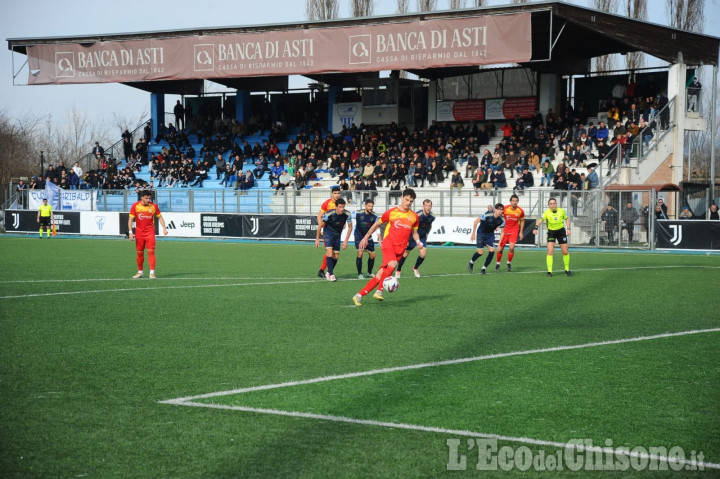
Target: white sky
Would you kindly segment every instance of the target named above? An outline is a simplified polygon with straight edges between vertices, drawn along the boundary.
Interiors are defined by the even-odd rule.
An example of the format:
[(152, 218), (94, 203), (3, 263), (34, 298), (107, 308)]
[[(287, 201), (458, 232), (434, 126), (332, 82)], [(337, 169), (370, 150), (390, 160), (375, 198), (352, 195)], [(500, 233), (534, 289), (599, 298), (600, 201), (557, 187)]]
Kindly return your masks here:
[[(189, 28), (263, 24), (301, 21), (305, 19), (305, 0), (267, 0), (257, 3), (246, 0), (206, 0), (202, 2), (183, 0), (164, 1), (128, 0), (113, 3), (100, 0), (5, 0), (0, 21), (1, 40), (10, 38), (62, 36), (103, 33), (118, 33)], [(52, 114), (56, 121), (65, 118), (69, 109), (74, 107), (81, 112), (87, 112), (90, 119), (111, 118), (114, 111), (122, 118), (137, 118), (144, 112), (149, 114), (150, 94), (124, 85), (114, 84), (23, 86), (13, 86), (13, 56), (4, 40), (0, 63), (0, 109), (12, 118)], [(706, 0), (706, 34), (720, 37), (720, 0)], [(649, 22), (667, 24), (664, 0), (649, 0)], [(393, 14), (396, 9), (397, 0), (375, 0), (375, 15)], [(349, 0), (340, 0), (340, 17), (349, 17)], [(14, 55), (16, 71), (27, 58), (23, 55)], [(438, 10), (449, 8), (449, 0), (438, 0)], [(17, 83), (26, 83), (27, 68), (19, 75)], [(176, 96), (167, 95), (166, 107), (174, 105)], [(507, 4), (509, 0), (489, 0), (490, 5)], [(573, 0), (568, 3), (587, 5), (590, 0)], [(409, 0), (411, 13), (417, 9), (417, 1)], [(302, 86), (297, 81), (291, 81), (291, 87)]]

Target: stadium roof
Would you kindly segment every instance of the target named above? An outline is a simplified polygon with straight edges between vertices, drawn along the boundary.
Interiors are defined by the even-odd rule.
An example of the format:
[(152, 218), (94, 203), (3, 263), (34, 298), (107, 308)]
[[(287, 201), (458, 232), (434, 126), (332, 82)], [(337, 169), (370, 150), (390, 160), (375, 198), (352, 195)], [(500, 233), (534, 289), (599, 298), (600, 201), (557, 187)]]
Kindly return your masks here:
[[(563, 74), (580, 74), (590, 71), (590, 59), (602, 55), (640, 51), (671, 63), (682, 61), (689, 65), (717, 65), (720, 38), (681, 30), (617, 15), (604, 13), (559, 1), (549, 1), (511, 5), (372, 17), (352, 18), (323, 21), (190, 29), (112, 34), (101, 34), (58, 37), (8, 38), (8, 48), (14, 52), (27, 55), (29, 47), (73, 44), (86, 47), (102, 42), (124, 42), (142, 40), (178, 39), (211, 35), (233, 35), (255, 33), (289, 33), (305, 31), (396, 25), (437, 20), (456, 20), (477, 17), (501, 17), (516, 14), (529, 14), (531, 50), (528, 60), (516, 62), (540, 72), (553, 72)], [(287, 75), (225, 76), (221, 78), (209, 72), (200, 79), (154, 79), (146, 81), (125, 81), (121, 82), (152, 92), (187, 94), (199, 92), (204, 78), (233, 88), (261, 91), (287, 88)], [(361, 78), (376, 77), (381, 68), (374, 70), (345, 68), (342, 72), (330, 69), (303, 75), (332, 85), (357, 86)], [(434, 79), (478, 72), (478, 64), (447, 67), (441, 66), (407, 70), (424, 78)]]

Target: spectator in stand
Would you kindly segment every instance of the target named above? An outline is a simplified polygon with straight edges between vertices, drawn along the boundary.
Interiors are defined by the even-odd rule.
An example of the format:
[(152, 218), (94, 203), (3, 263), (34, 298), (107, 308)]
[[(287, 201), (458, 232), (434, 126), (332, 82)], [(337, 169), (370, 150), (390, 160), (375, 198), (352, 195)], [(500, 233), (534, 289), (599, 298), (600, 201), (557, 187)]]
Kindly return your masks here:
[(525, 188), (534, 187), (534, 180), (533, 175), (529, 171), (529, 169), (526, 165), (523, 169), (523, 173), (516, 181), (515, 185), (514, 190), (524, 191)]
[(157, 144), (162, 140), (166, 139), (167, 129), (165, 125), (165, 124), (161, 122), (158, 127), (158, 130), (157, 134), (155, 138), (155, 144)]
[(231, 182), (233, 175), (233, 167), (231, 163), (227, 162), (225, 166), (225, 168), (222, 180), (221, 179), (220, 185), (226, 187), (230, 186), (233, 183)]
[(220, 180), (221, 175), (223, 175), (225, 171), (226, 167), (226, 161), (222, 154), (218, 154), (216, 161), (215, 159), (216, 175), (216, 180)]
[(576, 169), (572, 169), (567, 176), (566, 180), (567, 184), (568, 190), (580, 190), (582, 186), (582, 180), (580, 175)]
[(249, 169), (241, 178), (238, 182), (238, 187), (237, 185), (236, 190), (240, 190), (245, 191), (251, 189), (255, 183), (255, 179), (252, 172)]
[(597, 135), (598, 129), (594, 124), (593, 122), (590, 122), (588, 128), (587, 135), (590, 141), (591, 146), (592, 145), (596, 145), (597, 143)]
[(592, 167), (588, 167), (588, 173), (587, 175), (585, 184), (587, 185), (587, 189), (594, 189), (598, 187), (599, 183), (599, 179), (597, 174), (593, 167), (591, 166)]
[(542, 166), (540, 162), (540, 158), (536, 152), (532, 151), (531, 151), (528, 158), (528, 163), (529, 171), (533, 172), (535, 171), (540, 172)]
[(72, 169), (74, 172), (78, 177), (79, 178), (83, 178), (83, 171), (79, 164), (79, 162), (75, 162), (72, 168)]
[(507, 181), (503, 170), (502, 168), (492, 172), (490, 182), (495, 190), (507, 187)]
[(555, 171), (553, 166), (549, 159), (545, 156), (541, 169), (541, 175), (542, 173), (541, 182), (541, 186), (551, 186), (553, 180), (555, 176)]
[(431, 160), (430, 167), (428, 171), (428, 178), (429, 184), (437, 186), (439, 182), (444, 180), (444, 176), (442, 172), (442, 168), (440, 164), (438, 164), (436, 160)]
[[(475, 196), (479, 196), (479, 190), (487, 188), (486, 185), (487, 176), (484, 170), (479, 167), (476, 171), (474, 176), (472, 180), (473, 187), (475, 192)], [(490, 171), (489, 167), (486, 171)], [(487, 195), (487, 192), (484, 193)]]
[(452, 147), (446, 151), (447, 152), (442, 159), (441, 167), (444, 175), (444, 178), (448, 178), (452, 175), (456, 168), (456, 163), (452, 153)]
[(67, 175), (67, 183), (70, 189), (74, 190), (79, 189), (80, 183), (80, 179), (73, 169), (70, 169), (68, 174)]
[(641, 117), (641, 112), (637, 108), (635, 103), (632, 103), (630, 108), (627, 112), (627, 120), (624, 126), (628, 127), (631, 123), (638, 124)]
[(627, 131), (627, 130), (619, 120), (616, 124), (615, 128), (613, 130), (612, 135), (613, 133), (613, 138), (617, 138), (619, 136), (624, 136)]
[(149, 144), (152, 134), (151, 122), (149, 121), (148, 121), (145, 126), (143, 130), (145, 143)]
[(425, 181), (427, 176), (427, 172), (421, 161), (417, 161), (415, 164), (415, 169), (413, 175), (414, 185), (416, 186), (425, 187)]
[(519, 162), (519, 157), (514, 148), (510, 150), (507, 155), (506, 154), (504, 168), (510, 170), (510, 178), (514, 178), (515, 167)]
[(92, 154), (98, 159), (104, 155), (104, 149), (98, 144), (100, 143), (96, 141), (94, 146), (92, 150)]
[(48, 167), (43, 176), (44, 181), (46, 182), (50, 181), (56, 183), (58, 182), (58, 178), (57, 178), (55, 169), (53, 165), (48, 165)]
[(264, 175), (266, 171), (270, 171), (269, 165), (267, 159), (264, 154), (261, 154), (255, 162), (255, 167), (253, 173), (256, 179), (261, 179)]
[(611, 203), (609, 203), (604, 210), (601, 215), (601, 220), (604, 224), (604, 227), (607, 234), (608, 240), (608, 244), (612, 245), (616, 244), (615, 239), (615, 233), (617, 229), (618, 225), (618, 212), (613, 207)]
[(629, 244), (633, 242), (635, 223), (640, 217), (640, 216), (636, 209), (633, 207), (632, 202), (627, 202), (626, 208), (622, 210), (621, 215), (621, 219), (623, 223), (622, 228), (627, 230), (628, 234), (628, 238)]
[(270, 172), (270, 181), (271, 187), (279, 188), (279, 180), (281, 175), (286, 172), (281, 160), (276, 160), (275, 163)]
[(693, 215), (688, 206), (687, 205), (683, 207), (683, 209), (678, 218), (681, 219), (692, 219)]
[(597, 127), (596, 140), (596, 146), (601, 140), (607, 142), (609, 134), (609, 131), (607, 127), (603, 121), (600, 121), (598, 129)]
[(661, 207), (664, 205), (658, 204), (655, 207), (655, 216), (656, 220), (665, 220), (669, 219), (666, 210)]
[(177, 125), (178, 129), (182, 130), (186, 127), (185, 120), (185, 110), (180, 100), (176, 100), (178, 101), (174, 107), (173, 111), (175, 118), (175, 124)]
[(451, 195), (453, 188), (457, 188), (458, 196), (461, 194), (461, 190), (464, 185), (464, 182), (462, 176), (458, 170), (455, 170), (451, 176), (450, 189)]
[(708, 210), (707, 215), (707, 219), (710, 220), (720, 220), (720, 216), (718, 212), (718, 205), (714, 203), (713, 202)]
[[(189, 186), (193, 187), (197, 187), (202, 188), (203, 186), (203, 181), (207, 179), (208, 175), (208, 170), (204, 164), (200, 164), (202, 165), (198, 165), (194, 172), (195, 176), (195, 182)], [(192, 169), (193, 164), (190, 160), (189, 166), (190, 164)]]
[(127, 128), (121, 134), (123, 154), (123, 157), (125, 160), (127, 162), (133, 153), (134, 150), (132, 142), (133, 139), (131, 134)]
[[(471, 152), (468, 157), (466, 168), (466, 172), (465, 177), (470, 178), (474, 176), (475, 171), (479, 166), (479, 162), (475, 152)], [(486, 150), (488, 153), (490, 151)]]
[(687, 87), (688, 97), (688, 103), (687, 110), (690, 112), (697, 112), (698, 104), (698, 98), (701, 92), (702, 86), (698, 79), (695, 75), (691, 84)]
[(598, 156), (598, 161), (601, 162), (604, 160), (611, 149), (611, 147), (608, 142), (602, 139), (599, 139), (598, 142), (597, 150)]

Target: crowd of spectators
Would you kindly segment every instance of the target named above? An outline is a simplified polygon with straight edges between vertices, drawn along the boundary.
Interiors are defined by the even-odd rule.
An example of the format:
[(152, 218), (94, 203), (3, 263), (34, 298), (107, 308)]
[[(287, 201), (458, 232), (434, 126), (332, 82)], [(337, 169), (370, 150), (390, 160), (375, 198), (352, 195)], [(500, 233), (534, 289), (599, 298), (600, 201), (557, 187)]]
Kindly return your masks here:
[[(314, 184), (320, 172), (335, 179), (344, 191), (357, 191), (445, 184), (459, 191), (464, 184), (457, 180), (468, 180), (477, 195), (482, 189), (511, 188), (521, 191), (530, 187), (551, 187), (555, 189), (585, 189), (597, 187), (599, 182), (594, 166), (604, 161), (610, 171), (617, 166), (617, 159), (628, 162), (633, 145), (642, 141), (647, 147), (658, 128), (667, 128), (667, 112), (658, 113), (667, 102), (666, 96), (636, 98), (625, 95), (621, 98), (610, 98), (600, 104), (602, 121), (588, 123), (587, 106), (580, 100), (575, 108), (569, 101), (558, 115), (550, 108), (544, 116), (538, 111), (529, 119), (515, 118), (499, 127), (494, 122), (461, 124), (434, 122), (428, 127), (411, 130), (405, 125), (393, 123), (385, 126), (346, 126), (338, 135), (307, 129), (288, 140), (284, 122), (270, 121), (267, 114), (253, 115), (247, 123), (229, 119), (231, 114), (202, 112), (190, 118), (182, 104), (175, 105), (176, 124), (188, 127), (180, 130), (172, 124), (160, 124), (157, 134), (152, 139), (150, 124), (146, 125), (138, 142), (133, 145), (133, 135), (126, 130), (122, 134), (122, 160), (108, 157), (97, 142), (92, 151), (96, 159), (96, 168), (85, 173), (69, 172), (62, 164), (32, 181), (30, 187), (39, 187), (40, 181), (53, 181), (63, 188), (94, 188), (115, 189), (149, 187), (203, 187), (203, 183), (214, 176), (224, 188), (249, 189), (266, 176), (277, 192), (292, 185), (297, 191)], [(151, 184), (135, 176), (145, 167), (150, 172)], [(148, 144), (163, 144), (161, 152), (148, 154)], [(267, 139), (248, 141), (248, 135), (259, 135)], [(607, 156), (615, 145), (619, 145), (620, 153)], [(490, 145), (499, 132), (503, 137)], [(577, 171), (587, 167), (587, 176)], [(248, 166), (253, 170), (249, 176), (245, 171)], [(288, 145), (281, 151), (277, 144)]]

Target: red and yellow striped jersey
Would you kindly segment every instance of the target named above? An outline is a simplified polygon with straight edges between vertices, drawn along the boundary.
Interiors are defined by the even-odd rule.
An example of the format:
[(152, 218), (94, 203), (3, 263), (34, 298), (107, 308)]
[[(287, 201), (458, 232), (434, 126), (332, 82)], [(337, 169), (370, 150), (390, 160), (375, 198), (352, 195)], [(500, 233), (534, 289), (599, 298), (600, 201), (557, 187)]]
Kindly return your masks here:
[(519, 207), (513, 209), (511, 205), (507, 205), (504, 209), (503, 213), (505, 220), (504, 234), (508, 234), (520, 231), (519, 230), (519, 222), (525, 217), (523, 209)]
[(385, 212), (380, 219), (382, 223), (387, 224), (383, 238), (383, 248), (390, 245), (396, 253), (404, 251), (408, 243), (413, 230), (417, 230), (419, 223), (419, 217), (414, 211), (410, 210), (404, 212), (396, 207)]

